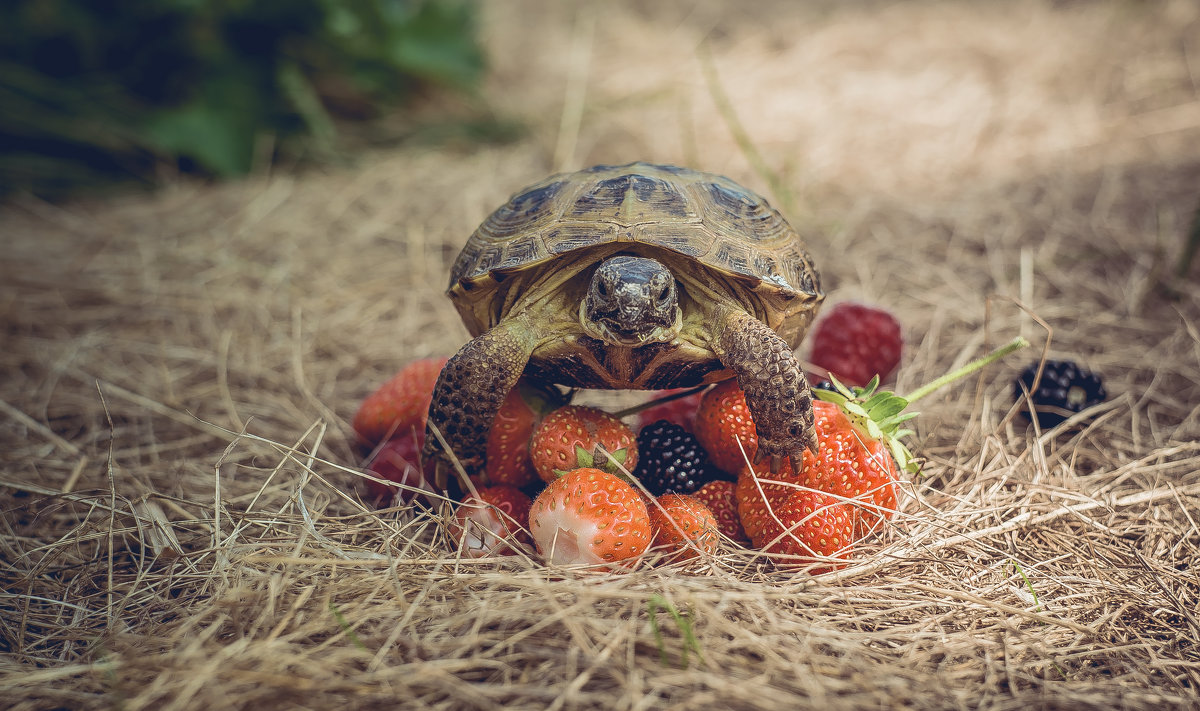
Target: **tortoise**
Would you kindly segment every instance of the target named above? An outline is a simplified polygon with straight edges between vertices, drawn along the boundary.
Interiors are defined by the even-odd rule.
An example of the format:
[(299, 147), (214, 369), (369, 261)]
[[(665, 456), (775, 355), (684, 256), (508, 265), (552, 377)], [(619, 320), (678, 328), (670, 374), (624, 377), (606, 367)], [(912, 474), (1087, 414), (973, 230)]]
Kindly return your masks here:
[(613, 389), (658, 389), (693, 386), (737, 377), (759, 433), (758, 458), (770, 457), (773, 472), (785, 457), (799, 457), (804, 449), (816, 450), (811, 390), (793, 353), (808, 329), (823, 300), (819, 276), (797, 232), (764, 199), (725, 177), (675, 166), (635, 163), (554, 175), (519, 192), (484, 220), (468, 241), (452, 266), (448, 294), (473, 338), (447, 362), (436, 383), (429, 413), (423, 460), (443, 487), (450, 462), (435, 428), (469, 474), (483, 471), (488, 428), (507, 394), (522, 375), (571, 387)]

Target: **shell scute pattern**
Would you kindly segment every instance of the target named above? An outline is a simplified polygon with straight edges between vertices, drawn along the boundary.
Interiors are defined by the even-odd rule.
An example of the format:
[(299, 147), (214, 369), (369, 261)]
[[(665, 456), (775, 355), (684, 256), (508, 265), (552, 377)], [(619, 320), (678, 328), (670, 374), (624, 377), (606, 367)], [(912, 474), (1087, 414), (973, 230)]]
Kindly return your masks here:
[(478, 233), (481, 238), (497, 241), (509, 240), (516, 235), (529, 232), (537, 226), (554, 218), (556, 211), (555, 197), (560, 193), (566, 184), (566, 180), (558, 180), (553, 182), (532, 188), (511, 199), (503, 206), (495, 211), (485, 220)]
[(557, 255), (593, 246), (616, 239), (616, 225), (589, 224), (563, 224), (549, 231), (545, 236), (545, 241), (547, 253)]
[(665, 248), (690, 257), (701, 257), (711, 250), (713, 243), (713, 235), (698, 224), (680, 223), (664, 223), (640, 226), (636, 232), (637, 241), (657, 244)]
[(714, 257), (717, 262), (723, 265), (730, 271), (741, 274), (750, 274), (755, 252), (750, 245), (729, 241), (719, 243)]
[(674, 217), (686, 217), (692, 215), (684, 195), (671, 183), (664, 179), (635, 173), (631, 173), (599, 181), (579, 196), (565, 214), (568, 218), (612, 221), (627, 225), (650, 219), (660, 220), (667, 216)]
[(714, 182), (703, 185), (708, 196), (707, 207), (707, 217), (711, 220), (725, 225), (741, 234), (745, 240), (768, 243), (790, 235), (791, 231), (780, 214), (765, 201), (735, 186)]
[(790, 289), (792, 285), (788, 283), (787, 278), (782, 274), (777, 260), (773, 257), (769, 255), (759, 253), (754, 255), (753, 264), (753, 270), (756, 274), (760, 275), (762, 279), (782, 288), (786, 289)]
[(503, 252), (495, 262), (492, 268), (496, 270), (509, 271), (519, 269), (537, 258), (546, 251), (541, 239), (538, 235), (530, 235), (527, 239), (513, 240), (502, 245)]

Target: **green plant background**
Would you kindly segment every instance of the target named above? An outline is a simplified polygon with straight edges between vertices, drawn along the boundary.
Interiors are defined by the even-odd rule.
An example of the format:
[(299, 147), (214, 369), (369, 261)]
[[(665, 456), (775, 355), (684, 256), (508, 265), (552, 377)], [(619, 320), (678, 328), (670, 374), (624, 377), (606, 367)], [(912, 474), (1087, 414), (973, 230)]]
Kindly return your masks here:
[(340, 127), (374, 119), (430, 86), (472, 95), (486, 67), (476, 31), (476, 5), (462, 0), (20, 0), (0, 4), (0, 194), (20, 189), (51, 196), (124, 178), (151, 182), (164, 164), (223, 178), (247, 173), (266, 147), (268, 157), (311, 154), (335, 147)]

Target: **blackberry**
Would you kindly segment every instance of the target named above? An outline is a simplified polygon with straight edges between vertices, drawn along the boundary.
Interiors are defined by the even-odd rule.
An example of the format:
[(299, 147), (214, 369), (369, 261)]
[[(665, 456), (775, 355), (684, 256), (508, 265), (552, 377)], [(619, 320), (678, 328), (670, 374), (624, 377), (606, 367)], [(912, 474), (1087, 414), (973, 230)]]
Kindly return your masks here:
[(829, 391), (836, 391), (835, 387), (831, 381), (826, 379), (817, 382), (811, 386), (813, 389), (817, 389)]
[[(1037, 390), (1029, 394), (1039, 425), (1044, 428), (1055, 426), (1071, 415), (1104, 401), (1107, 393), (1099, 376), (1069, 360), (1047, 360)], [(1014, 393), (1018, 400), (1030, 389), (1038, 369), (1036, 361), (1024, 370), (1014, 385)], [(1021, 413), (1028, 419), (1029, 413), (1026, 408)]]
[(666, 493), (691, 494), (715, 477), (707, 454), (692, 434), (678, 424), (662, 419), (642, 427), (637, 438), (638, 461), (634, 474), (650, 493), (657, 497)]

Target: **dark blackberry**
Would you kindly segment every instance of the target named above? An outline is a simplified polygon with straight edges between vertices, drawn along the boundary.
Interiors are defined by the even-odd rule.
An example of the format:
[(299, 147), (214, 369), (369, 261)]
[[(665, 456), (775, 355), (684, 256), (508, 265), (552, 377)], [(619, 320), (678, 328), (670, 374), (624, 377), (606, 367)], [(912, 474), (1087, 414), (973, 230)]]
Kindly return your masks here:
[(830, 380), (822, 380), (817, 382), (811, 386), (813, 389), (817, 389), (836, 392), (836, 388)]
[[(1063, 421), (1071, 415), (1104, 401), (1108, 395), (1099, 376), (1069, 360), (1047, 360), (1037, 390), (1029, 394), (1040, 426), (1044, 428), (1051, 427)], [(1018, 401), (1031, 387), (1039, 367), (1036, 361), (1024, 370), (1014, 385), (1014, 392)], [(1028, 418), (1030, 412), (1024, 407), (1021, 414)]]
[(634, 474), (650, 493), (657, 496), (667, 493), (691, 494), (713, 478), (713, 468), (709, 466), (708, 455), (699, 444), (694, 435), (679, 425), (665, 420), (660, 420), (644, 426), (637, 436), (638, 462)]

